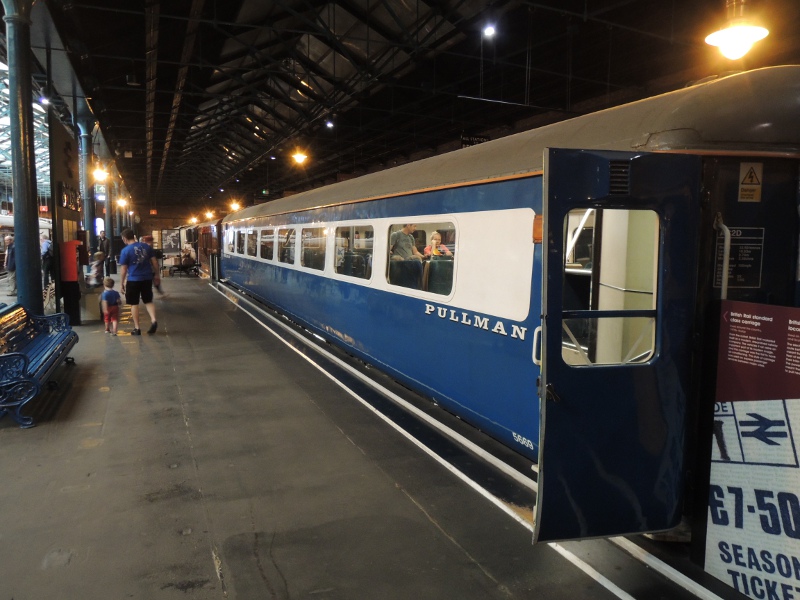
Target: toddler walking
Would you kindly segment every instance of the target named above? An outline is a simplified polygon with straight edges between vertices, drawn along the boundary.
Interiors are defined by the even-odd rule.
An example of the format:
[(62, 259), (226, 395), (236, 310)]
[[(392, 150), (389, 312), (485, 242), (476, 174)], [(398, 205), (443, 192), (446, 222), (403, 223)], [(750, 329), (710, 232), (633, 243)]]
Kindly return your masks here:
[(121, 298), (119, 293), (113, 289), (115, 282), (111, 277), (107, 277), (103, 280), (104, 290), (101, 296), (101, 302), (105, 325), (105, 332), (117, 336), (119, 313), (119, 306), (121, 302)]

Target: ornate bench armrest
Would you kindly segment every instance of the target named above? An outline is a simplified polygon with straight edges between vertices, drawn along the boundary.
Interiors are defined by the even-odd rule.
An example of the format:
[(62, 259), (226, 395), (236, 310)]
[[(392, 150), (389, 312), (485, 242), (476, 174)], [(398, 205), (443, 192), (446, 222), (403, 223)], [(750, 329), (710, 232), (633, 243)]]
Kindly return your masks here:
[(27, 371), (28, 371), (29, 360), (26, 355), (19, 353), (13, 352), (0, 355), (0, 383), (24, 380), (28, 379)]
[(32, 316), (31, 319), (34, 329), (38, 333), (50, 333), (56, 331), (64, 331), (70, 329), (68, 315), (64, 313), (53, 314), (55, 315), (41, 316)]

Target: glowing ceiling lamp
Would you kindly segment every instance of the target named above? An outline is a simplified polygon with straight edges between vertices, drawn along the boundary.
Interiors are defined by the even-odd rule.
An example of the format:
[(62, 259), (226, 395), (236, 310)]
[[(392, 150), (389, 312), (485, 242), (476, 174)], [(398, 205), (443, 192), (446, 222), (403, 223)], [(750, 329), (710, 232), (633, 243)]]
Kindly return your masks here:
[(721, 53), (727, 58), (733, 60), (741, 58), (752, 48), (753, 44), (767, 36), (769, 31), (745, 16), (748, 0), (726, 0), (726, 7), (727, 21), (725, 27), (705, 37), (706, 44), (719, 47)]
[(305, 162), (308, 157), (303, 152), (298, 150), (292, 156), (296, 163), (301, 165)]

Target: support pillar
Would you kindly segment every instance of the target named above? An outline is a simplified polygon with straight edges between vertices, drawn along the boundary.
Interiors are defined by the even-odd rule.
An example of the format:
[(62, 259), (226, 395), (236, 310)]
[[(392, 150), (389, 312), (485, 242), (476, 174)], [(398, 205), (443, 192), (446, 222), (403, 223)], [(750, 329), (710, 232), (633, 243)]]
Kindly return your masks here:
[(40, 242), (38, 220), (38, 205), (36, 181), (33, 126), (30, 28), (31, 24), (30, 17), (33, 0), (1, 0), (5, 11), (7, 55), (9, 71), (9, 105), (13, 196), (18, 302), (33, 314), (42, 315), (43, 311)]
[(95, 216), (96, 218), (93, 173), (93, 152), (92, 133), (95, 123), (91, 121), (80, 121), (78, 125), (80, 130), (80, 184), (83, 201), (83, 208), (84, 228), (87, 232), (88, 246), (87, 250), (90, 254), (97, 249), (97, 234), (95, 226)]
[(117, 188), (117, 182), (109, 179), (106, 188), (105, 214), (104, 217), (104, 229), (106, 233), (106, 237), (112, 241), (112, 247), (114, 234), (113, 228), (113, 214), (117, 196), (116, 192)]

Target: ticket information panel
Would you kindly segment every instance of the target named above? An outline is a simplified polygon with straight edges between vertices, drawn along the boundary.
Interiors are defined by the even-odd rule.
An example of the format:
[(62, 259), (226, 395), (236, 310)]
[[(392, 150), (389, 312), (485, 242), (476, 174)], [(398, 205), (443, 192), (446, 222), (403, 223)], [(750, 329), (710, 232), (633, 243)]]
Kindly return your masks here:
[(715, 402), (705, 570), (746, 596), (759, 599), (800, 599), (800, 464), (795, 434), (800, 431), (800, 309), (723, 300), (720, 333), (717, 391)]

